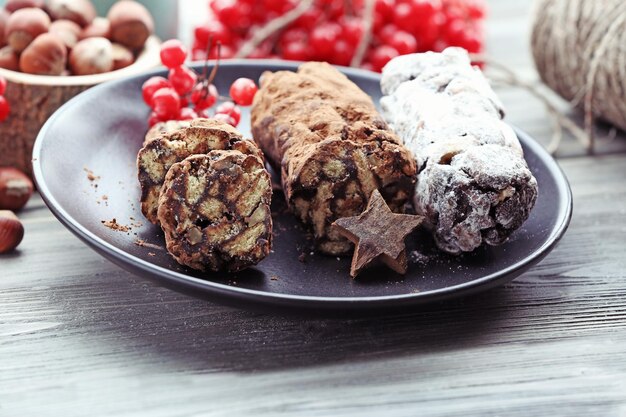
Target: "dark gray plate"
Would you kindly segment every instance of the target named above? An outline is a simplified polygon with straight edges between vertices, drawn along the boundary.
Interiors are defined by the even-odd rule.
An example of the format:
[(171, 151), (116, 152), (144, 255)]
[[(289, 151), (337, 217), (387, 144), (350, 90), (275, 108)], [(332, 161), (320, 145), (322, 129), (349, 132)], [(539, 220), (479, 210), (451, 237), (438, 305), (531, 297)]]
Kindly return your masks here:
[[(162, 232), (144, 220), (138, 206), (139, 190), (136, 178), (135, 157), (143, 139), (148, 112), (140, 95), (141, 83), (150, 76), (162, 73), (156, 72), (98, 86), (72, 99), (53, 115), (40, 132), (34, 150), (34, 174), (41, 195), (56, 217), (70, 230), (103, 256), (132, 272), (180, 291), (243, 308), (259, 308), (305, 312), (349, 312), (358, 313), (405, 309), (413, 305), (465, 295), (500, 285), (517, 277), (548, 254), (565, 232), (571, 216), (572, 198), (567, 181), (554, 160), (532, 139), (518, 131), (530, 167), (539, 182), (539, 194), (536, 206), (528, 221), (501, 247), (484, 247), (472, 253), (457, 257), (443, 255), (433, 250), (429, 235), (417, 233), (410, 249), (416, 249), (408, 273), (401, 276), (381, 267), (374, 268), (354, 281), (348, 275), (350, 260), (311, 254), (306, 234), (286, 210), (280, 192), (274, 195), (275, 244), (273, 253), (257, 267), (238, 274), (202, 274), (180, 266), (165, 252)], [(295, 64), (273, 61), (231, 61), (223, 64), (218, 75), (217, 88), (224, 93), (233, 80), (241, 76), (256, 79), (266, 70), (295, 69)], [(344, 69), (345, 73), (378, 102), (380, 96), (379, 75), (365, 71)], [(128, 232), (114, 231), (101, 223), (114, 218), (121, 224), (132, 226)], [(249, 114), (246, 108), (239, 128), (249, 137)], [(85, 169), (91, 170), (99, 179), (90, 182)], [(147, 243), (143, 246), (137, 245), (138, 239)]]

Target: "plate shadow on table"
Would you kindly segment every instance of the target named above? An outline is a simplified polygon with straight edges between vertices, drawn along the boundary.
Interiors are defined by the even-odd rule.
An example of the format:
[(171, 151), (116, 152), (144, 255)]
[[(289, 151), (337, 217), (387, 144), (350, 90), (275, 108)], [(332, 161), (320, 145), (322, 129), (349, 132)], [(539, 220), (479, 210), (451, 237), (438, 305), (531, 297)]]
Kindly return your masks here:
[(341, 362), (395, 358), (482, 346), (493, 340), (502, 328), (509, 312), (505, 307), (515, 303), (516, 293), (509, 288), (498, 288), (473, 296), (414, 308), (410, 314), (368, 319), (308, 319), (275, 316), (233, 309), (190, 298), (151, 284), (120, 271), (111, 285), (124, 294), (126, 300), (137, 299), (137, 304), (114, 308), (109, 307), (118, 303), (118, 293), (98, 294), (102, 308), (95, 307), (91, 301), (79, 298), (74, 299), (71, 307), (65, 302), (60, 302), (68, 321), (82, 329), (93, 327), (82, 337), (85, 344), (96, 351), (137, 353), (158, 360), (160, 366), (193, 372), (215, 369), (238, 372), (277, 371), (294, 368), (316, 367)]

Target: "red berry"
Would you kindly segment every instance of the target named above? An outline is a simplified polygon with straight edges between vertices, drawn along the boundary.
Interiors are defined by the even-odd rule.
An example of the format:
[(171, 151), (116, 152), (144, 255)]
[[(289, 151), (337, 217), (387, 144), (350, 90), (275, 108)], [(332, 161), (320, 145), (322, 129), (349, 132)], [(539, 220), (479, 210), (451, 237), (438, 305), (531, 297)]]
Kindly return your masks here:
[(441, 40), (436, 40), (432, 45), (430, 50), (434, 51), (435, 52), (441, 52), (449, 46), (445, 41)]
[(370, 63), (372, 62), (364, 62), (361, 66), (361, 68), (370, 71), (375, 71), (374, 66)]
[(226, 26), (225, 26), (218, 20), (213, 19), (201, 26), (196, 27), (194, 34), (195, 38), (202, 46), (204, 48), (208, 45), (209, 39), (212, 39), (214, 43), (219, 41), (223, 44), (231, 44), (233, 39), (232, 35)]
[(182, 107), (179, 112), (177, 119), (178, 120), (192, 120), (198, 118), (198, 114), (192, 109), (188, 107)]
[(163, 77), (157, 76), (153, 76), (143, 83), (142, 88), (142, 94), (144, 102), (152, 108), (152, 97), (154, 93), (161, 88), (172, 87), (169, 81)]
[(194, 48), (192, 51), (191, 59), (194, 61), (203, 61), (208, 58), (204, 49), (198, 48)]
[(342, 16), (343, 16), (345, 12), (345, 1), (339, 1), (334, 0), (326, 2), (325, 9), (326, 14), (330, 19), (334, 21), (338, 20)]
[(464, 20), (459, 18), (454, 18), (445, 23), (443, 37), (446, 42), (450, 45), (455, 46), (460, 46), (465, 38), (466, 24)]
[(378, 33), (378, 38), (382, 44), (389, 44), (394, 35), (399, 31), (398, 27), (393, 24), (388, 24), (381, 28), (381, 29)]
[(197, 79), (196, 73), (192, 70), (185, 66), (181, 66), (173, 68), (169, 71), (168, 78), (172, 85), (175, 90), (181, 95), (183, 95), (191, 91), (196, 83)]
[(160, 122), (163, 121), (156, 113), (157, 112), (152, 111), (149, 116), (148, 121), (149, 128)]
[(467, 11), (470, 18), (475, 20), (479, 20), (485, 17), (486, 11), (486, 5), (484, 0), (469, 0), (467, 3)]
[(432, 18), (435, 14), (441, 10), (441, 4), (439, 1), (431, 0), (412, 0), (412, 8), (414, 15), (414, 20), (420, 24), (427, 24)]
[(241, 118), (241, 109), (232, 102), (224, 102), (217, 107), (215, 113), (218, 114), (224, 114), (230, 116), (235, 121), (235, 125), (237, 125)]
[(6, 78), (1, 75), (0, 76), (0, 95), (4, 95), (5, 91), (6, 91), (7, 82)]
[(323, 14), (321, 10), (316, 7), (312, 7), (302, 14), (294, 23), (295, 26), (309, 31), (317, 25), (321, 19)]
[(458, 42), (456, 46), (462, 47), (471, 53), (476, 53), (480, 52), (482, 48), (482, 44), (480, 36), (475, 32), (469, 32), (465, 33), (463, 38)]
[(160, 56), (162, 64), (168, 68), (173, 68), (178, 67), (183, 65), (186, 59), (187, 55), (187, 50), (185, 46), (177, 39), (171, 39), (164, 42), (161, 46), (160, 52)]
[(352, 18), (346, 18), (341, 20), (340, 24), (342, 28), (342, 38), (346, 40), (350, 45), (356, 46), (360, 41), (363, 34), (363, 25), (360, 19), (355, 18), (351, 17)]
[(316, 58), (323, 60), (330, 56), (332, 54), (334, 45), (341, 33), (341, 28), (338, 24), (332, 23), (321, 25), (313, 29), (310, 39), (310, 45)]
[(390, 60), (399, 55), (397, 50), (390, 46), (385, 45), (377, 47), (373, 50), (371, 57), (371, 62), (373, 66), (376, 71), (380, 72), (382, 69)]
[(423, 51), (432, 50), (433, 46), (440, 37), (440, 33), (446, 21), (445, 13), (439, 12), (434, 15), (431, 19), (430, 24), (426, 25), (417, 25), (412, 32), (418, 43), (418, 51)]
[(375, 8), (375, 12), (377, 13), (386, 21), (390, 20), (393, 16), (394, 12), (394, 0), (376, 0)]
[(265, 9), (266, 11), (273, 12), (280, 14), (284, 13), (284, 12), (293, 7), (293, 5), (291, 2), (282, 0), (262, 0), (263, 7), (258, 9), (262, 10)]
[(334, 46), (332, 55), (330, 60), (333, 64), (345, 66), (349, 66), (351, 61), (354, 54), (354, 48), (348, 44), (345, 40), (338, 40)]
[(194, 106), (195, 110), (200, 111), (211, 107), (215, 104), (217, 100), (219, 95), (216, 87), (212, 84), (205, 88), (204, 84), (197, 84), (194, 88), (191, 95), (191, 102)]
[(414, 36), (407, 32), (403, 31), (396, 31), (391, 37), (388, 42), (388, 45), (396, 49), (400, 55), (416, 52), (417, 48), (417, 42)]
[[(220, 48), (220, 59), (227, 59), (231, 58), (235, 55), (235, 51), (230, 46), (226, 45), (222, 45)], [(194, 52), (194, 61), (203, 61), (207, 58), (206, 54), (206, 50), (199, 50)], [(208, 58), (211, 59), (217, 59), (217, 48), (212, 48)]]
[(10, 106), (8, 102), (4, 96), (0, 95), (0, 122), (1, 122), (5, 121), (8, 117), (10, 112)]
[(298, 41), (286, 43), (282, 49), (282, 58), (286, 60), (300, 61), (304, 61), (308, 60), (309, 55), (307, 46), (304, 42)]
[(236, 127), (238, 123), (236, 120), (226, 114), (220, 113), (216, 113), (212, 118), (219, 121), (229, 124), (234, 127)]
[(245, 106), (251, 105), (253, 101), (254, 96), (257, 91), (257, 87), (255, 83), (251, 79), (245, 78), (239, 78), (233, 82), (230, 88), (230, 95), (234, 102), (240, 105)]
[(374, 13), (373, 24), (372, 22), (373, 32), (376, 34), (383, 28), (388, 21), (384, 18), (378, 13)]
[[(227, 45), (222, 45), (220, 49), (220, 58), (223, 59), (229, 59), (234, 58), (235, 54), (235, 50), (229, 46)], [(218, 57), (216, 56), (211, 59), (215, 59)]]
[(419, 24), (427, 24), (427, 22), (418, 22), (415, 20), (413, 8), (411, 4), (407, 3), (401, 3), (396, 6), (394, 15), (393, 16), (393, 23), (399, 28), (411, 32), (413, 28)]
[(236, 0), (212, 0), (211, 7), (218, 17), (220, 21), (228, 27), (237, 30), (247, 29), (252, 23), (251, 14), (252, 16), (252, 7), (249, 3), (241, 1), (237, 2)]
[(267, 58), (271, 53), (273, 46), (273, 44), (268, 41), (265, 41), (256, 47), (248, 56), (248, 58), (253, 59), (258, 59)]
[(308, 39), (307, 32), (301, 29), (292, 28), (284, 31), (281, 35), (278, 44), (281, 49), (283, 49), (289, 44), (295, 42), (304, 42)]
[(181, 106), (180, 96), (178, 94), (173, 88), (161, 88), (154, 93), (152, 99), (154, 111), (157, 115), (159, 117), (164, 120), (169, 120), (174, 119), (178, 116)]

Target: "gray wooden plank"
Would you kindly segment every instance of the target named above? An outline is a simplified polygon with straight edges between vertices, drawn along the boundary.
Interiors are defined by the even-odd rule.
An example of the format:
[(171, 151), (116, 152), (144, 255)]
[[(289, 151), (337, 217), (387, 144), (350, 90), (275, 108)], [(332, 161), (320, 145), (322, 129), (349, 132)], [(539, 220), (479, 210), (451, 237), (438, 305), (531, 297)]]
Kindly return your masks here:
[[(603, 156), (584, 157), (577, 143), (567, 142), (561, 163), (571, 182), (575, 201), (573, 223), (560, 244), (543, 262), (509, 285), (471, 298), (438, 304), (405, 316), (358, 320), (308, 320), (270, 316), (224, 307), (172, 292), (129, 274), (95, 254), (56, 221), (36, 195), (21, 214), (27, 233), (18, 253), (0, 256), (0, 416), (100, 416), (196, 416), (269, 415), (334, 416), (374, 415), (403, 416), (626, 416), (626, 196), (624, 140), (619, 138), (602, 149)], [(529, 79), (536, 78), (525, 41), (529, 2), (492, 0), (488, 52), (516, 68)], [(546, 144), (551, 132), (542, 109), (522, 91), (504, 89), (499, 91), (508, 108), (509, 119)]]
[(489, 415), (618, 415), (625, 410), (624, 383), (626, 376), (626, 250), (622, 242), (626, 228), (626, 186), (617, 173), (621, 173), (626, 157), (610, 156), (595, 159), (575, 158), (561, 161), (573, 185), (576, 215), (560, 246), (537, 267), (505, 287), (472, 298), (436, 305), (409, 316), (362, 320), (308, 320), (267, 316), (214, 305), (163, 289), (123, 271), (92, 252), (51, 217), (37, 197), (23, 214), (27, 235), (20, 253), (1, 258), (0, 309), (0, 415), (81, 415), (90, 409), (94, 415), (273, 415), (281, 413), (303, 415), (405, 415), (416, 409), (424, 416)]

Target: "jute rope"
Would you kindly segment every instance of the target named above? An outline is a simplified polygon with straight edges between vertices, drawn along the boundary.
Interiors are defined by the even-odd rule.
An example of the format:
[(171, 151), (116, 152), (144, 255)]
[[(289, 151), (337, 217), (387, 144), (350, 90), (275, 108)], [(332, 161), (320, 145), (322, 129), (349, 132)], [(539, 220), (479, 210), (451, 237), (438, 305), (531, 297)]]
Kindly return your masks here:
[(543, 82), (572, 104), (584, 109), (585, 117), (585, 129), (589, 137), (588, 147), (593, 147), (593, 131), (592, 126), (594, 118), (600, 118), (626, 131), (626, 0), (535, 0), (535, 7), (531, 41), (533, 57)]

